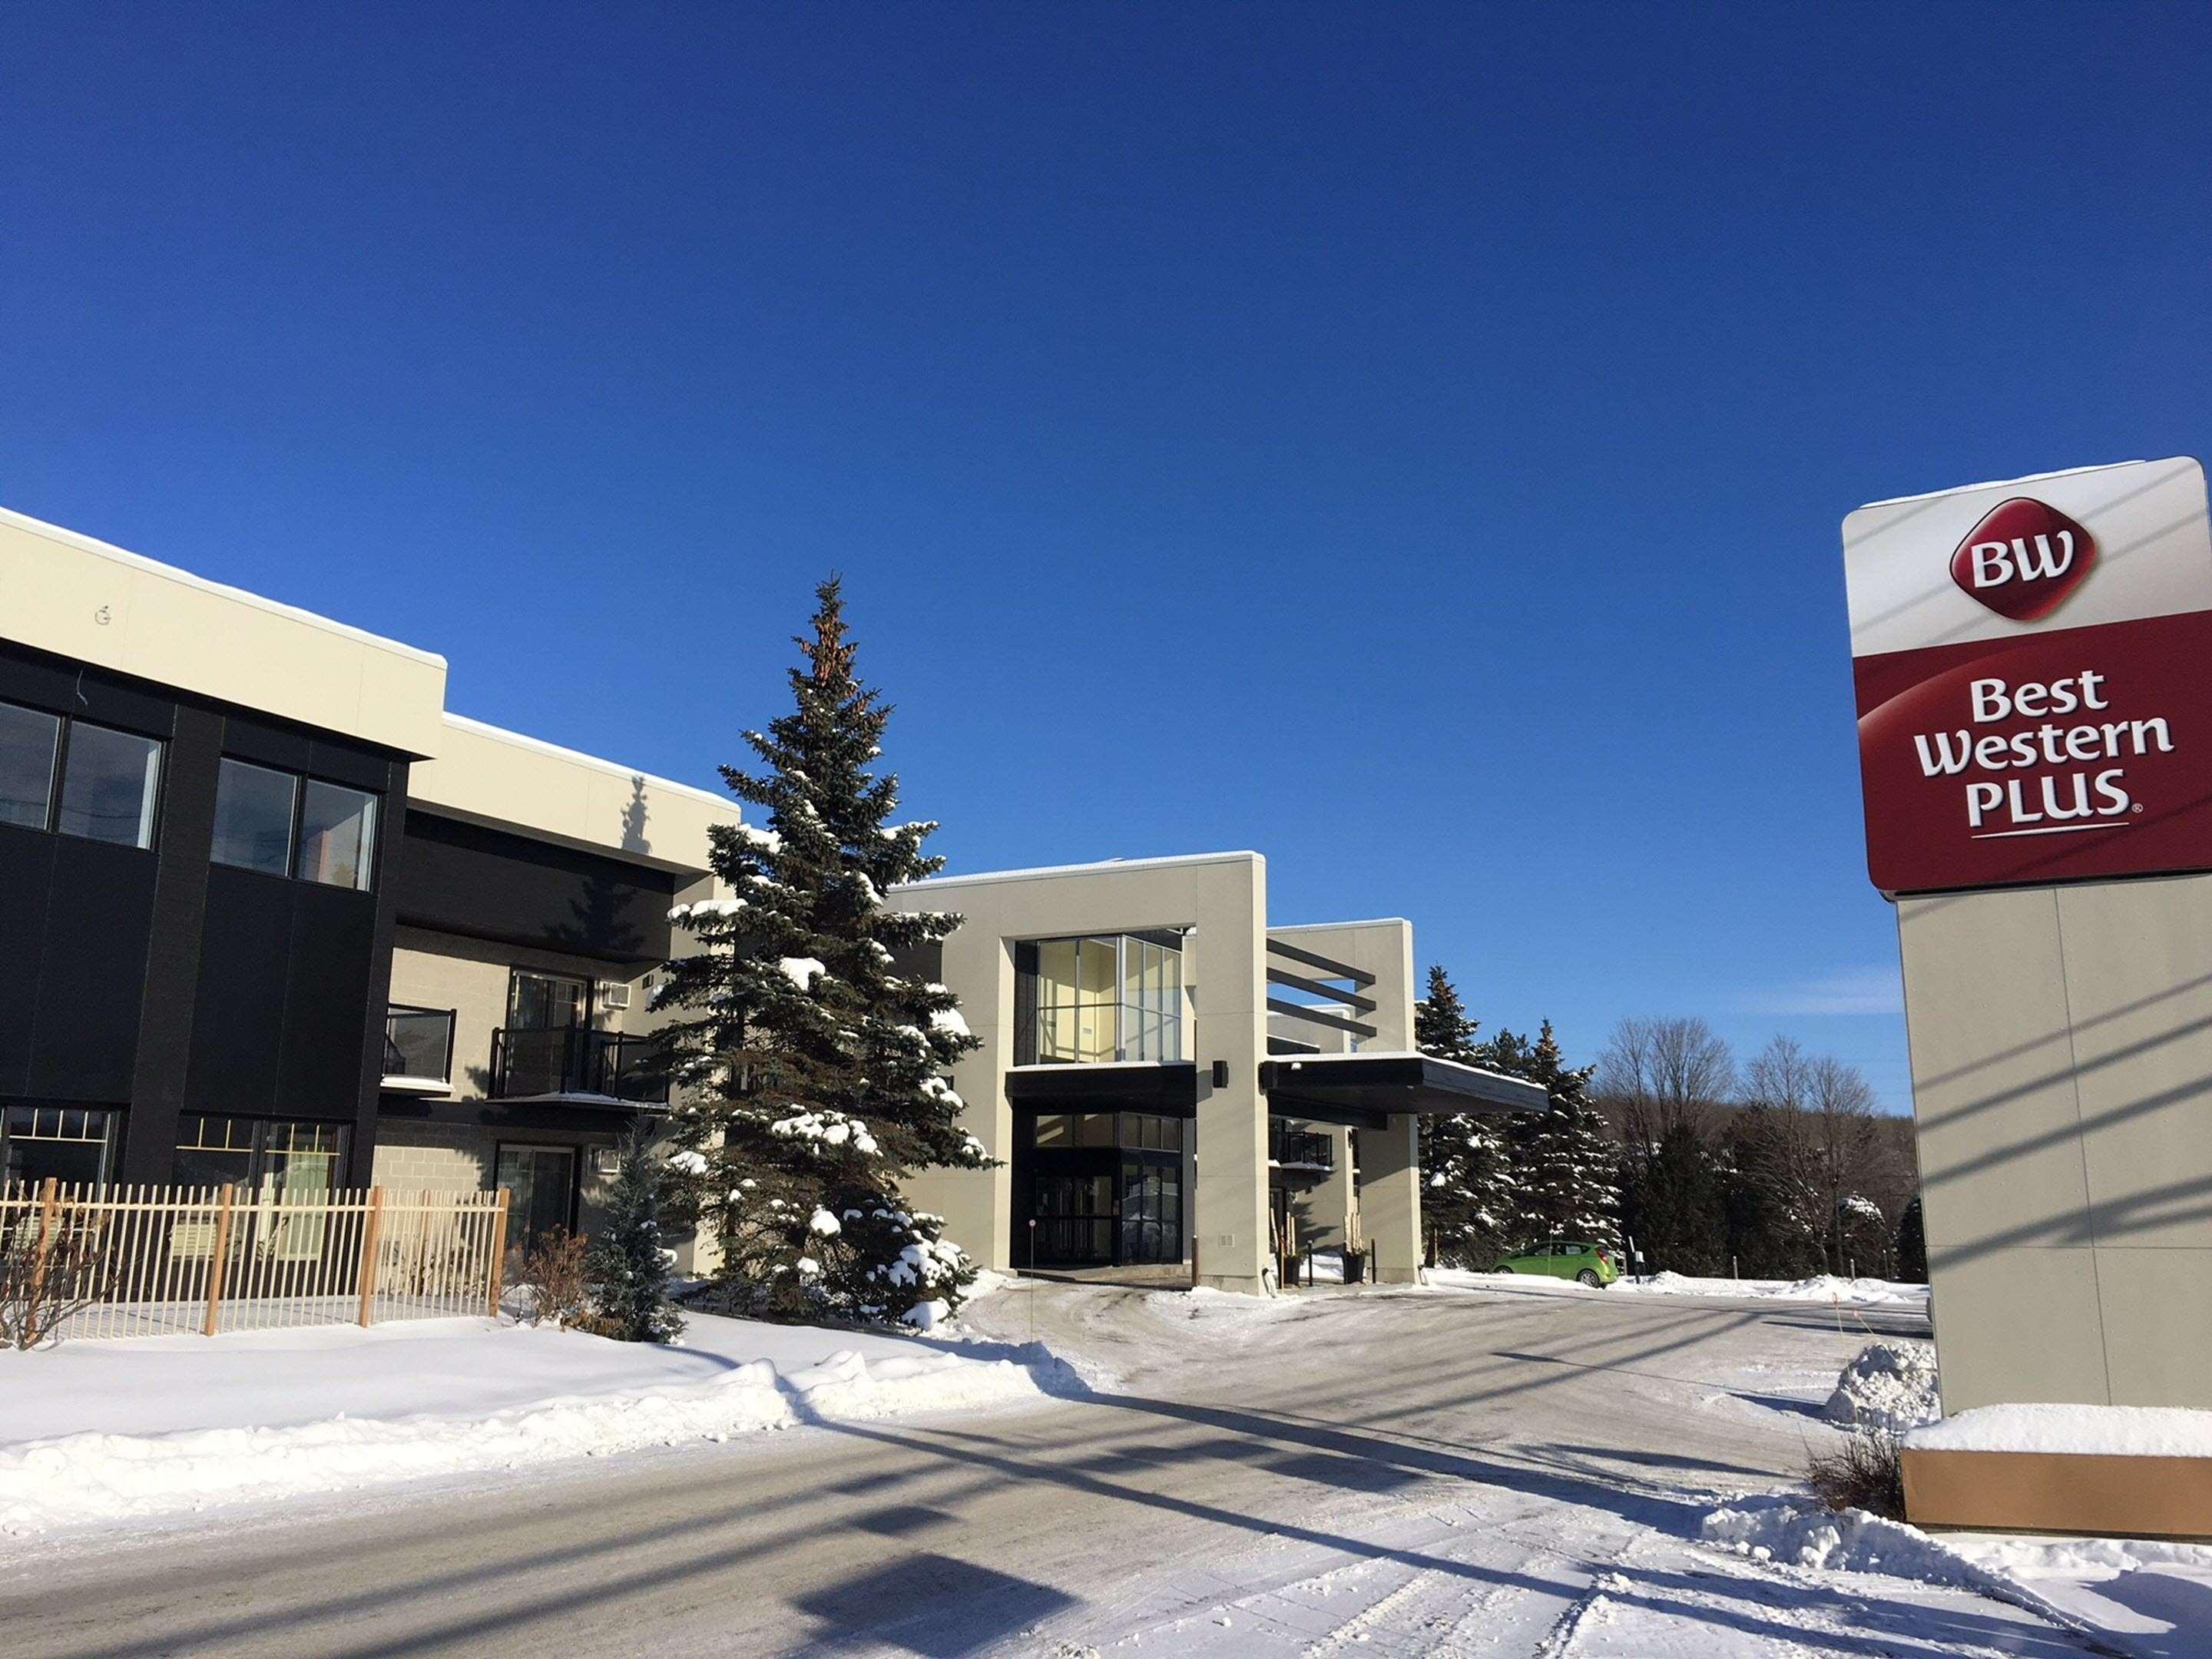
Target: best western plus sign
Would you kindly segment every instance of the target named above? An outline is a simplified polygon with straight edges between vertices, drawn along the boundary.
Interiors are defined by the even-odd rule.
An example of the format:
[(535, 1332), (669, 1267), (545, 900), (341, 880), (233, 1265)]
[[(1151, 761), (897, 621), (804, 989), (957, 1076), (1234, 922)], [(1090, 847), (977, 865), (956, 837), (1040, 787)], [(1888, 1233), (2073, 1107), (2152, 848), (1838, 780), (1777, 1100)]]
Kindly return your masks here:
[(1870, 876), (1893, 894), (2212, 868), (2212, 549), (2202, 466), (2188, 458), (2084, 470), (1869, 505), (1850, 515), (1844, 527)]

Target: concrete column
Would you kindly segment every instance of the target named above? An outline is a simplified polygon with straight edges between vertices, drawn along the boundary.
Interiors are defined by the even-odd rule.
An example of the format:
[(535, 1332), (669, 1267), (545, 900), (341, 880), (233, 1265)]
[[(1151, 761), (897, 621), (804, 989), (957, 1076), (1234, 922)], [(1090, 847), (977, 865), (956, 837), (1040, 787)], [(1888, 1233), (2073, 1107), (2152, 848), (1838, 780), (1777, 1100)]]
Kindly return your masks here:
[(1360, 1136), (1362, 1175), (1360, 1208), (1366, 1241), (1373, 1255), (1376, 1283), (1417, 1283), (1422, 1250), (1417, 1115), (1391, 1115), (1384, 1128), (1363, 1130)]
[[(1246, 1293), (1264, 1293), (1263, 1266), (1268, 1261), (1267, 1113), (1258, 1087), (1258, 1066), (1265, 1050), (1265, 866), (1257, 857), (1228, 869), (1235, 876), (1202, 907), (1194, 945), (1198, 953), (1196, 1039), (1200, 1092), (1197, 1106), (1197, 1176), (1194, 1229), (1199, 1249), (1199, 1283), (1208, 1287)], [(1216, 1062), (1225, 1063), (1227, 1082), (1216, 1087), (1212, 1077)]]

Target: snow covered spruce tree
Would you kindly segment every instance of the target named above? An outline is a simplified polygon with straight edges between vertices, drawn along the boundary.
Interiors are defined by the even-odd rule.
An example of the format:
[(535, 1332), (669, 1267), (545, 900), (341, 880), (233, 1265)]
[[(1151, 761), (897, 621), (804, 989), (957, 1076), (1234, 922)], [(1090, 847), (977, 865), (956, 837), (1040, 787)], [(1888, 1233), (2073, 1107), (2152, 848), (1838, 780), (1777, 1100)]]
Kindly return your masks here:
[(684, 1318), (668, 1302), (670, 1269), (659, 1223), (662, 1167), (641, 1135), (632, 1134), (621, 1146), (619, 1171), (606, 1200), (605, 1224), (587, 1255), (586, 1266), (593, 1307), (594, 1331), (622, 1340), (668, 1342), (682, 1333)]
[(1550, 1097), (1545, 1111), (1515, 1115), (1510, 1130), (1525, 1230), (1529, 1236), (1586, 1239), (1619, 1249), (1617, 1152), (1600, 1110), (1587, 1098), (1587, 1085), (1594, 1067), (1567, 1067), (1548, 1020), (1534, 1042), (1505, 1030), (1480, 1048), (1480, 1063), (1498, 1071), (1540, 1083)]
[(856, 678), (837, 578), (817, 588), (818, 607), (789, 680), (796, 707), (763, 732), (744, 733), (763, 769), (722, 769), (730, 789), (766, 812), (766, 825), (715, 828), (710, 864), (732, 896), (678, 907), (671, 915), (703, 949), (671, 962), (656, 1005), (681, 1012), (669, 1030), (680, 1098), (672, 1111), (672, 1170), (720, 1243), (722, 1299), (738, 1309), (790, 1318), (838, 1317), (927, 1324), (958, 1303), (975, 1273), (935, 1217), (910, 1208), (899, 1183), (920, 1170), (987, 1167), (982, 1146), (957, 1122), (963, 1105), (943, 1073), (975, 1044), (945, 987), (897, 970), (898, 951), (945, 937), (960, 920), (951, 914), (890, 910), (879, 896), (890, 886), (936, 872), (943, 860), (921, 851), (933, 823), (888, 823), (898, 796), (896, 775), (872, 772), (890, 708)]
[[(1520, 1242), (1518, 1185), (1508, 1139), (1499, 1121), (1479, 1115), (1457, 1114), (1436, 1116), (1423, 1122), (1419, 1141), (1424, 1218), (1443, 1265), (1486, 1269)], [(1415, 1004), (1415, 1045), (1422, 1053), (1441, 1059), (1480, 1065), (1474, 1038), (1478, 1023), (1469, 1018), (1443, 967), (1432, 964), (1428, 974), (1427, 996)]]

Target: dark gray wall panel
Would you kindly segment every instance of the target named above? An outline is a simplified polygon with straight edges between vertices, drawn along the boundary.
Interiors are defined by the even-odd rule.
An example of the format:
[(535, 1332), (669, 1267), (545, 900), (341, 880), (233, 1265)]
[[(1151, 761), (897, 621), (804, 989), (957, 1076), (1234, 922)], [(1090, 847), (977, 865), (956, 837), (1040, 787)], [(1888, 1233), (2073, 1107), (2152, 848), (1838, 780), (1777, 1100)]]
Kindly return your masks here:
[(34, 1047), (34, 1021), (56, 837), (10, 826), (0, 826), (0, 1095), (27, 1094)]
[(55, 836), (51, 888), (40, 952), (27, 1093), (51, 1098), (118, 1103), (129, 1101), (151, 929), (157, 864), (153, 852)]
[(411, 810), (392, 878), (399, 922), (502, 943), (538, 946), (629, 963), (665, 960), (670, 952), (670, 927), (666, 916), (675, 890), (675, 877), (660, 871)]

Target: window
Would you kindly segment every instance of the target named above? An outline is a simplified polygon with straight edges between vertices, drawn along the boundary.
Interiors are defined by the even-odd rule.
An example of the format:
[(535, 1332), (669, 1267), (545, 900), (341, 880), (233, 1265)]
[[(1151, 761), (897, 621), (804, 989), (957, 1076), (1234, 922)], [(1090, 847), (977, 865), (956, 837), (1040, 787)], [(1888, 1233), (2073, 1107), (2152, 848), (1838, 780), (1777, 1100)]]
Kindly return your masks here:
[(0, 704), (0, 823), (140, 848), (152, 846), (163, 744), (158, 740), (9, 704)]
[(1182, 966), (1181, 945), (1172, 933), (1091, 937), (1043, 940), (1017, 945), (1017, 1064), (1127, 1060), (1171, 1061), (1182, 1059)]
[(567, 1030), (589, 1024), (590, 982), (585, 979), (517, 969), (511, 970), (508, 1027), (518, 1030)]
[(1115, 1115), (1111, 1113), (1048, 1114), (1036, 1117), (1033, 1145), (1040, 1150), (1058, 1150), (1081, 1147), (1112, 1147), (1116, 1144)]
[(282, 877), (289, 868), (296, 781), (292, 775), (226, 757), (220, 762), (212, 858), (216, 862)]
[(211, 1115), (187, 1115), (181, 1120), (172, 1178), (181, 1185), (203, 1186), (233, 1184), (264, 1196), (297, 1201), (331, 1191), (347, 1143), (347, 1127), (341, 1124)]
[(61, 723), (58, 716), (9, 704), (0, 704), (0, 823), (44, 831), (48, 826), (55, 761)]
[(159, 741), (72, 720), (64, 752), (63, 781), (57, 825), (61, 833), (113, 844), (146, 848), (151, 847), (162, 748)]
[(1032, 1145), (1040, 1151), (1116, 1146), (1128, 1150), (1180, 1152), (1182, 1146), (1182, 1121), (1152, 1114), (1120, 1113), (1102, 1112), (1080, 1114), (1039, 1114), (1035, 1120)]
[(220, 764), (212, 859), (228, 866), (362, 890), (368, 889), (374, 858), (377, 797), (368, 793), (227, 757)]
[(364, 792), (311, 780), (305, 782), (298, 864), (295, 873), (304, 879), (366, 891), (373, 855), (376, 798)]
[(0, 1110), (0, 1184), (34, 1184), (50, 1178), (66, 1183), (102, 1184), (108, 1178), (118, 1114), (101, 1109), (14, 1105)]

